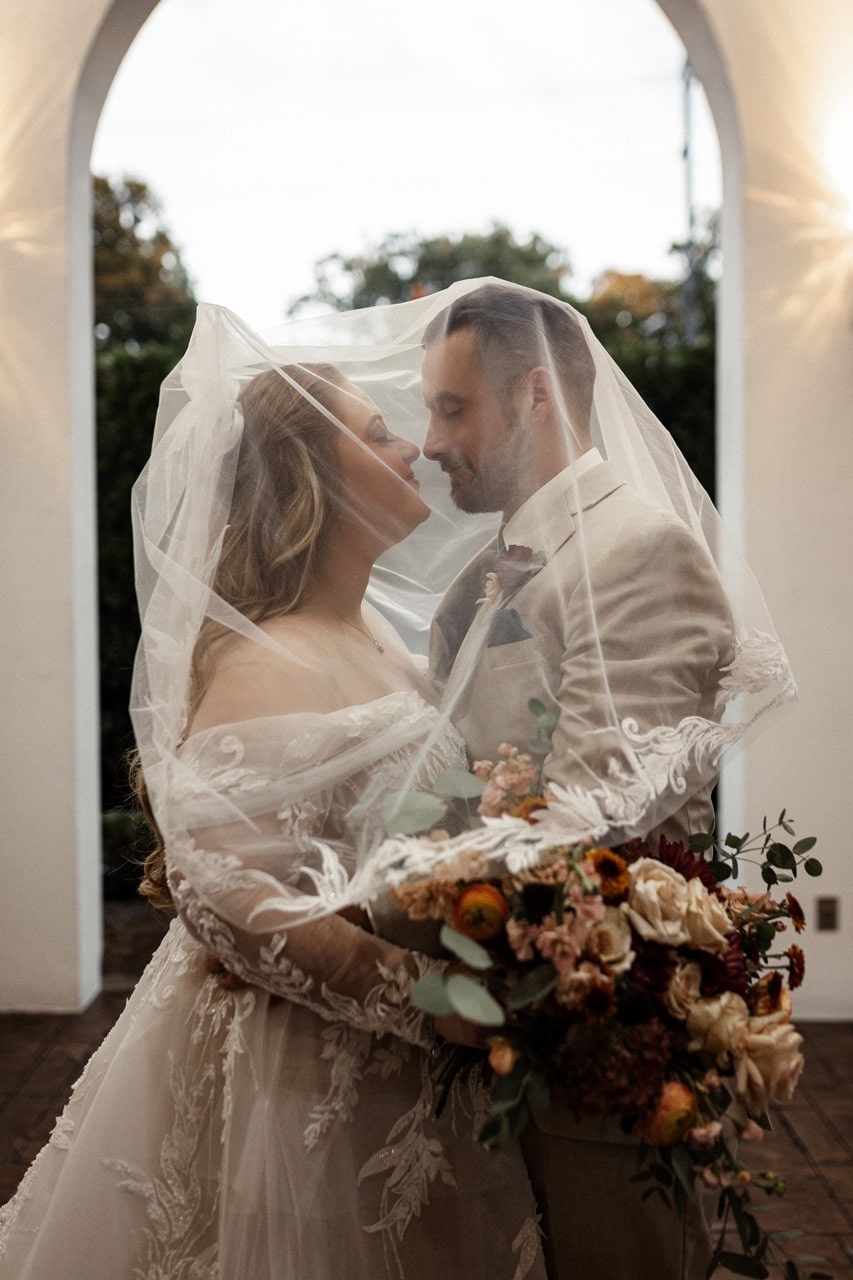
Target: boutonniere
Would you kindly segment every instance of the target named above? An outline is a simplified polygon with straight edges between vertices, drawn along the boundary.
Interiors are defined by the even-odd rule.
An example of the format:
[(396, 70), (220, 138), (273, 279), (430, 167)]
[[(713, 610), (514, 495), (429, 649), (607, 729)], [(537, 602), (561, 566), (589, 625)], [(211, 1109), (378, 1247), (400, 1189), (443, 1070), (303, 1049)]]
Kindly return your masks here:
[(543, 568), (546, 557), (540, 552), (534, 554), (530, 547), (512, 544), (496, 555), (493, 570), (485, 574), (484, 585), (484, 599), (491, 603), (496, 603), (514, 594)]

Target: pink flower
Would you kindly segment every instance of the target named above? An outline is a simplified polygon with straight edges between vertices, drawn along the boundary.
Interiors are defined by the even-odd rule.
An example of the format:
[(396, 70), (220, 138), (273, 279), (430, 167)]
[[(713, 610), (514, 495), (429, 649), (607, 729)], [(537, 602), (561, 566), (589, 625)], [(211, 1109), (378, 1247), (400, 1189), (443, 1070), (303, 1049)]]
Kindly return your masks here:
[(693, 1171), (706, 1187), (714, 1189), (730, 1186), (734, 1180), (735, 1175), (728, 1171), (719, 1171), (707, 1166), (694, 1166)]
[(521, 587), (543, 567), (544, 559), (541, 553), (536, 554), (527, 546), (512, 544), (495, 556), (494, 571), (501, 593), (512, 593)]
[(402, 884), (390, 889), (390, 894), (395, 903), (413, 920), (434, 919), (448, 920), (452, 913), (459, 891), (455, 881), (430, 880), (419, 880)]
[(585, 894), (580, 885), (574, 883), (569, 887), (568, 896), (575, 914), (578, 920), (588, 925), (600, 923), (605, 917), (605, 904), (600, 896), (596, 894)]
[(501, 590), (498, 579), (497, 574), (493, 572), (489, 572), (485, 574), (484, 585), (484, 597), (487, 602), (492, 603), (497, 603), (501, 595)]
[(700, 1126), (693, 1127), (685, 1134), (684, 1141), (697, 1146), (713, 1146), (722, 1131), (722, 1123), (715, 1120)]
[(603, 974), (597, 966), (585, 960), (574, 971), (561, 973), (555, 993), (558, 1003), (567, 1008), (573, 1009), (583, 1005), (592, 992), (600, 992), (606, 996), (611, 995), (614, 988), (612, 979)]
[(762, 1141), (764, 1134), (762, 1129), (754, 1119), (748, 1119), (746, 1125), (738, 1131), (738, 1138), (744, 1141)]
[(533, 947), (539, 935), (539, 927), (510, 918), (506, 923), (505, 930), (508, 941), (519, 961), (531, 961), (534, 957)]
[(554, 917), (546, 917), (536, 943), (537, 948), (544, 959), (549, 960), (559, 973), (569, 973), (575, 968), (579, 952), (579, 947), (566, 926), (552, 923)]

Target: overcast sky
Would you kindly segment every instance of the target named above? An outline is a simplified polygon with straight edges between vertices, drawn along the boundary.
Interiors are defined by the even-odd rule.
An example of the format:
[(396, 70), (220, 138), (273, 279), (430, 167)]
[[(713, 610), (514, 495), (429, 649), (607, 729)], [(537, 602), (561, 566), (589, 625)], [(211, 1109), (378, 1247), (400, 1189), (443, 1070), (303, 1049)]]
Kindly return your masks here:
[[(685, 235), (682, 79), (684, 49), (653, 0), (528, 0), (509, 9), (479, 0), (439, 0), (404, 7), (399, 0), (327, 0), (309, 5), (290, 0), (161, 0), (129, 52), (114, 82), (94, 144), (93, 171), (111, 176), (129, 173), (147, 181), (164, 201), (165, 218), (202, 299), (229, 306), (259, 329), (277, 323), (289, 302), (312, 286), (314, 261), (336, 250), (354, 254), (396, 230), (430, 234), (486, 231), (494, 220), (508, 223), (520, 238), (536, 231), (568, 251), (574, 270), (572, 286), (581, 295), (605, 267), (671, 276), (679, 270), (668, 246)], [(721, 202), (717, 141), (700, 87), (694, 103), (697, 206), (708, 211)]]

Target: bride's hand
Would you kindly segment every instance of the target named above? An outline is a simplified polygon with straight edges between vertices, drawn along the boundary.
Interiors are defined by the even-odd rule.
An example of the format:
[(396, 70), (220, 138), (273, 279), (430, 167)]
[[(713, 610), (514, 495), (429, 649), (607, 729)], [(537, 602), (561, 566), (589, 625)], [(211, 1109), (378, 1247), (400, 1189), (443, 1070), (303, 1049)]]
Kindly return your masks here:
[(471, 1048), (486, 1051), (488, 1047), (488, 1037), (494, 1034), (494, 1029), (467, 1021), (457, 1014), (442, 1016), (435, 1016), (434, 1021), (436, 1033), (448, 1041)]
[(352, 905), (341, 909), (336, 913), (341, 917), (350, 923), (370, 933), (374, 932), (373, 926), (370, 917), (364, 908), (356, 905)]
[(217, 984), (221, 990), (234, 991), (244, 989), (250, 984), (226, 968), (224, 964), (213, 954), (209, 952), (205, 956), (205, 967), (208, 974), (215, 977)]

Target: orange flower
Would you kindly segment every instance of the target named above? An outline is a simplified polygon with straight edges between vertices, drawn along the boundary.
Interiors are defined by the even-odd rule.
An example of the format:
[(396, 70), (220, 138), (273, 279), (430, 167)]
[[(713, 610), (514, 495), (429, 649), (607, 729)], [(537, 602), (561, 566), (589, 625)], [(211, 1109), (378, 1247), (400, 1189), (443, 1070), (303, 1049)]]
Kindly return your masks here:
[(792, 991), (802, 985), (805, 971), (805, 959), (803, 951), (798, 945), (793, 944), (784, 953), (789, 959), (789, 986)]
[(532, 814), (538, 810), (545, 809), (549, 806), (543, 796), (530, 795), (525, 797), (510, 811), (512, 816), (520, 818), (532, 823)]
[(496, 1075), (501, 1076), (510, 1075), (520, 1055), (520, 1051), (504, 1038), (499, 1036), (488, 1037), (489, 1053), (488, 1058), (489, 1064)]
[(755, 1016), (764, 1016), (776, 1012), (781, 1006), (783, 986), (782, 974), (778, 970), (767, 974), (757, 981), (750, 991), (748, 997), (750, 1012)]
[(483, 882), (469, 885), (460, 894), (455, 904), (452, 922), (454, 927), (461, 933), (475, 941), (484, 941), (495, 937), (500, 933), (509, 914), (509, 904), (499, 889), (488, 883)]
[(797, 933), (801, 932), (805, 929), (806, 923), (804, 912), (802, 906), (794, 896), (789, 891), (786, 895), (786, 901), (790, 918), (794, 928)]
[(643, 1141), (653, 1146), (670, 1146), (680, 1141), (695, 1124), (697, 1113), (697, 1104), (695, 1096), (689, 1088), (679, 1081), (668, 1081), (663, 1087), (653, 1111), (644, 1117), (637, 1126), (636, 1132)]
[(620, 899), (627, 894), (630, 882), (626, 860), (609, 848), (598, 847), (589, 850), (584, 860), (591, 863), (595, 872), (601, 880), (601, 895), (605, 902), (611, 903)]

